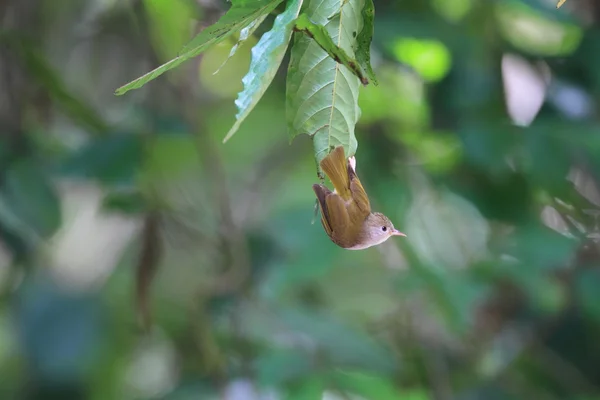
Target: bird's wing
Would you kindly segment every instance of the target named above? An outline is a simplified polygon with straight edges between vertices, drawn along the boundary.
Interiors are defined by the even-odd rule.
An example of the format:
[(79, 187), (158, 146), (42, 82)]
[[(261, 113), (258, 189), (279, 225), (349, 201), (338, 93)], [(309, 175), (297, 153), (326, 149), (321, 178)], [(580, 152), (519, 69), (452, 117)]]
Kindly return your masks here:
[(348, 177), (347, 163), (343, 146), (338, 146), (321, 161), (320, 165), (322, 169), (332, 182), (338, 195), (339, 195), (345, 200), (349, 200), (351, 197), (349, 175)]
[(350, 240), (354, 238), (356, 234), (355, 230), (355, 226), (350, 224), (351, 220), (346, 207), (346, 203), (340, 196), (335, 193), (330, 193), (325, 197), (328, 217), (327, 218), (332, 230), (331, 237), (336, 243), (340, 242), (344, 244), (348, 244)]
[(313, 184), (313, 190), (317, 197), (320, 206), (321, 212), (321, 221), (324, 228), (328, 236), (332, 236), (332, 230), (330, 222), (326, 199), (328, 195), (332, 194), (331, 190), (325, 186), (320, 184)]
[(368, 196), (355, 172), (350, 163), (349, 162), (347, 168), (350, 181), (350, 191), (356, 207), (360, 212), (359, 213), (362, 217), (366, 218), (367, 215), (370, 214), (371, 210), (370, 202)]

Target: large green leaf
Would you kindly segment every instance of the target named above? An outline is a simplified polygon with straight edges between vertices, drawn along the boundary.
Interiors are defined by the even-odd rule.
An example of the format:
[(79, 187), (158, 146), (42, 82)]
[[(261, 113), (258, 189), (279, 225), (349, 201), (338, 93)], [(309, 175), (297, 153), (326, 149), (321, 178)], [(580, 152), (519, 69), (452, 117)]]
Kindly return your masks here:
[(295, 19), (298, 15), (302, 4), (302, 0), (290, 0), (285, 11), (276, 17), (272, 30), (263, 35), (260, 40), (252, 49), (252, 58), (248, 74), (243, 78), (244, 90), (240, 92), (235, 102), (239, 110), (236, 116), (236, 122), (225, 137), (224, 141), (227, 141), (237, 130), (247, 116), (258, 102), (265, 92), (273, 79), (285, 54), (291, 35)]
[(377, 79), (370, 63), (370, 50), (372, 39), (374, 32), (374, 18), (375, 12), (373, 0), (366, 0), (362, 10), (363, 28), (358, 35), (356, 39), (357, 44), (356, 57), (359, 64), (366, 72), (370, 80), (376, 85), (378, 84)]
[[(327, 52), (329, 56), (337, 62), (343, 64), (355, 74), (364, 85), (368, 85), (368, 80), (364, 74), (358, 62), (350, 56), (341, 48), (337, 46), (329, 35), (327, 30), (324, 26), (313, 23), (306, 14), (302, 14), (296, 21), (295, 29), (306, 34), (317, 42), (322, 49)], [(353, 32), (353, 36), (357, 33)]]
[[(301, 134), (307, 134), (313, 137), (315, 156), (318, 162), (325, 157), (331, 147), (343, 145), (349, 157), (355, 154), (357, 146), (357, 141), (354, 135), (355, 126), (360, 116), (358, 100), (360, 81), (347, 67), (336, 62), (312, 38), (296, 32), (288, 71), (287, 84), (287, 111), (288, 127), (292, 138)], [(362, 30), (363, 25), (361, 11), (365, 0), (350, 0), (343, 5), (340, 13), (340, 2), (335, 0), (320, 1), (310, 2), (306, 10), (307, 15), (313, 23), (323, 25), (337, 47), (341, 47), (350, 57), (354, 56), (355, 35)]]
[(218, 43), (232, 34), (238, 32), (254, 22), (256, 20), (272, 12), (282, 0), (239, 0), (234, 2), (232, 6), (225, 15), (220, 18), (218, 22), (205, 29), (196, 36), (191, 42), (186, 45), (177, 57), (164, 64), (133, 81), (117, 89), (115, 95), (122, 95), (131, 90), (140, 88), (148, 82), (156, 78), (165, 72), (178, 66), (184, 62), (198, 55), (210, 46)]

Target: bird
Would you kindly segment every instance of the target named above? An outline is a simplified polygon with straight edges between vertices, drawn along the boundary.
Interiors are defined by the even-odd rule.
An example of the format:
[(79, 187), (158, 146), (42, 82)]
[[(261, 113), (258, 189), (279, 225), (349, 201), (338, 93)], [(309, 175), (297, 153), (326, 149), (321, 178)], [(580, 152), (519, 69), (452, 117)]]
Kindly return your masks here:
[(322, 169), (334, 186), (333, 192), (325, 184), (313, 184), (313, 190), (316, 195), (321, 213), (321, 223), (326, 233), (333, 243), (344, 249), (353, 250), (362, 250), (382, 243), (393, 236), (405, 236), (407, 235), (397, 230), (389, 218), (380, 212), (372, 212), (369, 199), (356, 173), (356, 160), (354, 156), (346, 159), (343, 146), (337, 146), (319, 163)]

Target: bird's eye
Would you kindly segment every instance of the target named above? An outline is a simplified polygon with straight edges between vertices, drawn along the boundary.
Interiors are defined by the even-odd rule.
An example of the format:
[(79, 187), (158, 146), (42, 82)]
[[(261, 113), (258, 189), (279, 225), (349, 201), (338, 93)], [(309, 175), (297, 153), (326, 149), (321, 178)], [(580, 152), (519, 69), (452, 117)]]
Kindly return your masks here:
[(386, 232), (387, 231), (387, 227), (385, 226), (383, 226), (382, 229), (382, 231)]

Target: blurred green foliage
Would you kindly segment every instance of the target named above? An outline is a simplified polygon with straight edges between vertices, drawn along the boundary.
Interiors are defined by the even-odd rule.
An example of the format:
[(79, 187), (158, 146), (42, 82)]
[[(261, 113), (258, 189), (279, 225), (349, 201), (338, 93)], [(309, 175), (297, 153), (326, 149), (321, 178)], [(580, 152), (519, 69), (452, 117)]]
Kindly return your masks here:
[[(114, 97), (114, 89), (171, 58), (198, 30), (215, 22), (229, 6), (223, 2), (183, 0), (73, 1), (60, 2), (21, 0), (0, 5), (0, 133), (0, 375), (0, 399), (411, 399), (600, 399), (600, 390), (600, 200), (600, 127), (597, 113), (600, 96), (600, 8), (596, 2), (569, 0), (558, 11), (553, 1), (415, 0), (377, 2), (371, 60), (380, 85), (360, 88), (361, 116), (356, 127), (358, 171), (376, 209), (385, 213), (409, 236), (360, 252), (342, 250), (329, 241), (315, 217), (312, 184), (318, 181), (311, 140), (303, 135), (289, 143), (285, 112), (286, 67), (280, 69), (266, 93), (227, 145), (220, 142), (235, 120), (235, 100), (251, 61), (251, 49), (274, 22), (272, 15), (228, 58), (239, 37), (228, 37), (202, 55), (126, 96)], [(138, 306), (149, 301), (150, 330), (140, 329)]]

